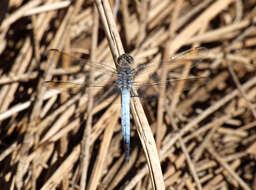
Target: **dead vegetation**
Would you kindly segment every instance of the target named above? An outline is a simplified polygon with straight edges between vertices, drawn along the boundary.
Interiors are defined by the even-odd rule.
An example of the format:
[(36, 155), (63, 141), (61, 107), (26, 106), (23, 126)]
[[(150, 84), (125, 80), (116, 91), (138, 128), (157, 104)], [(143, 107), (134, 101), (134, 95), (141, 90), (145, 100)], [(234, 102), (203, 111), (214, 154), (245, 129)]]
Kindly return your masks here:
[[(1, 189), (148, 189), (256, 189), (256, 127), (256, 112), (255, 108), (256, 94), (255, 50), (256, 42), (256, 2), (252, 0), (207, 0), (203, 1), (191, 0), (155, 0), (109, 1), (103, 0), (87, 1), (77, 0), (73, 2), (48, 0), (20, 1), (3, 2), (0, 29), (0, 50), (1, 54), (0, 75), (0, 118), (1, 126), (0, 179)], [(113, 87), (110, 77), (100, 70), (89, 70), (85, 65), (79, 64), (75, 66), (69, 56), (63, 56), (60, 62), (54, 54), (49, 53), (49, 49), (59, 49), (78, 57), (82, 54), (87, 54), (92, 63), (112, 63), (111, 67), (115, 67), (114, 63), (119, 55), (125, 52), (131, 54), (138, 64), (154, 63), (149, 71), (139, 73), (136, 79), (150, 85), (154, 74), (163, 82), (170, 74), (187, 79), (194, 68), (197, 76), (208, 77), (207, 82), (182, 80), (173, 86), (154, 85), (146, 87), (143, 96), (151, 97), (150, 101), (143, 101), (143, 108), (139, 98), (134, 97), (131, 106), (132, 119), (131, 140), (131, 157), (129, 162), (125, 162), (120, 122), (120, 96), (106, 94)], [(203, 47), (199, 65), (188, 64), (176, 74), (177, 65), (171, 64), (157, 65), (163, 60), (167, 60), (177, 53), (195, 47)], [(96, 81), (107, 88), (88, 88), (64, 92), (46, 87), (45, 81), (60, 80), (77, 80), (76, 76), (91, 83)]]

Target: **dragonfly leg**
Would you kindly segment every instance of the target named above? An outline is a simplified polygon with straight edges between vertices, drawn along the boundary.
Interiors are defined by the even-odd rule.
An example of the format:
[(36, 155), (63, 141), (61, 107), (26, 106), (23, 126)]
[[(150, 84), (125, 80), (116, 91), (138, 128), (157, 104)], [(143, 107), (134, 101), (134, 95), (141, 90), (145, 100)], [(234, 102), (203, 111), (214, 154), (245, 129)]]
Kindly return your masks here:
[(131, 91), (131, 97), (139, 97), (137, 93), (135, 91), (133, 87), (132, 86), (130, 93)]

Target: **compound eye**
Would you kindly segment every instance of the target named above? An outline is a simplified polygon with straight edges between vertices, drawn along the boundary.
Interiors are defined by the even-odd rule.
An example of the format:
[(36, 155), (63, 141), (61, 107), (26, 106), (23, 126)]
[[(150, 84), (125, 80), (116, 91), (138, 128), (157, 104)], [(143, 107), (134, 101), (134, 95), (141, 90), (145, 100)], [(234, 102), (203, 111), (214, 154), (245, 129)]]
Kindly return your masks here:
[(132, 56), (128, 55), (127, 57), (129, 62), (132, 63), (134, 62), (134, 60)]
[(118, 57), (117, 62), (122, 65), (122, 61), (123, 62), (133, 63), (134, 61), (133, 57), (127, 54), (122, 54), (122, 55)]
[(124, 55), (122, 55), (118, 57), (117, 62), (120, 63), (122, 59), (122, 56)]

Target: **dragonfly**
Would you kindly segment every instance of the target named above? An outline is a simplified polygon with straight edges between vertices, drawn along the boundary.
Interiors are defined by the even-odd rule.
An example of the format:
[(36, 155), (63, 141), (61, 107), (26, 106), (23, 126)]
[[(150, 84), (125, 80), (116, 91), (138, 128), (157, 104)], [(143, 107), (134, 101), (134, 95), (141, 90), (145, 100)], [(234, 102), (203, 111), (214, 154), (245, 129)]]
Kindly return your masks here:
[[(139, 65), (141, 66), (134, 67), (134, 59), (131, 55), (127, 54), (122, 54), (117, 58), (117, 62), (116, 69), (107, 64), (97, 62), (93, 62), (89, 60), (75, 57), (68, 54), (55, 49), (51, 49), (50, 52), (59, 57), (69, 57), (70, 60), (76, 60), (77, 64), (83, 65), (87, 63), (89, 65), (89, 69), (93, 69), (93, 71), (104, 70), (104, 74), (111, 74), (114, 81), (117, 87), (121, 93), (121, 122), (122, 132), (125, 149), (125, 157), (127, 161), (129, 160), (130, 148), (130, 107), (131, 97), (142, 97), (136, 93), (135, 87), (142, 86), (158, 85), (156, 86), (165, 85), (168, 83), (174, 84), (181, 80), (199, 80), (209, 78), (207, 77), (191, 77), (184, 79), (170, 79), (168, 78), (163, 82), (141, 83), (134, 80), (138, 72), (142, 70), (150, 71), (151, 66), (155, 63)], [(202, 58), (201, 53), (205, 54), (207, 52), (207, 48), (197, 47), (184, 52), (173, 57), (170, 60), (162, 62), (164, 64), (168, 64), (181, 62), (185, 63), (192, 62), (192, 66), (193, 67), (199, 63), (191, 61), (197, 61)], [(59, 89), (76, 87), (80, 85), (73, 82), (53, 81), (45, 81), (46, 85), (51, 88), (61, 88)], [(90, 84), (86, 87), (104, 87), (97, 84)]]

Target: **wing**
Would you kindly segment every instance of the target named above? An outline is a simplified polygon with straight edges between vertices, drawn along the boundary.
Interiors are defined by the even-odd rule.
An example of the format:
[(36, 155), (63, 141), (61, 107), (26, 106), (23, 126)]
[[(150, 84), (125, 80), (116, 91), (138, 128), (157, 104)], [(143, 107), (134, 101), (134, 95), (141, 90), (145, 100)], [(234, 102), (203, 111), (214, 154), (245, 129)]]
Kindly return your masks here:
[[(170, 84), (176, 85), (174, 84), (182, 80), (190, 81), (188, 80), (197, 81), (195, 80), (203, 81), (207, 80), (209, 78), (202, 74), (205, 70), (205, 65), (204, 67), (203, 60), (208, 57), (207, 56), (208, 52), (207, 48), (197, 47), (198, 48), (193, 48), (191, 49), (176, 55), (171, 58), (170, 60), (159, 63), (160, 66), (165, 68), (168, 72), (167, 77), (164, 81), (161, 81), (161, 70), (156, 67), (155, 64), (157, 63), (151, 63), (144, 65), (142, 65), (133, 70), (135, 74), (136, 73), (139, 73), (138, 76), (134, 82), (134, 86), (138, 86), (137, 87), (145, 85), (149, 86)], [(187, 65), (190, 64), (190, 73), (188, 77), (184, 79), (182, 79), (182, 73), (184, 69), (185, 66), (189, 66)], [(145, 77), (140, 77), (139, 74), (146, 75), (147, 73), (149, 73), (154, 74), (148, 79), (154, 82), (146, 82), (144, 81)]]
[(135, 82), (132, 84), (136, 87), (147, 86), (164, 86), (168, 85), (175, 86), (177, 83), (182, 81), (187, 82), (193, 83), (194, 82), (198, 82), (203, 83), (207, 82), (210, 78), (209, 77), (205, 77), (201, 76), (202, 77), (192, 77), (184, 78), (174, 79), (164, 80), (164, 82), (160, 82), (159, 83), (160, 79), (158, 81), (154, 82), (143, 83), (139, 82)]
[[(94, 61), (93, 62), (87, 59), (83, 59), (55, 49), (51, 49), (48, 53), (50, 58), (57, 58), (58, 62), (57, 66), (61, 67), (52, 71), (54, 79), (50, 81), (45, 81), (45, 85), (50, 88), (60, 89), (58, 90), (65, 91), (71, 89), (76, 90), (82, 87), (105, 87), (106, 83), (112, 80), (116, 80), (117, 76), (116, 71), (114, 67), (110, 66), (111, 63), (101, 63)], [(87, 80), (90, 71), (93, 71), (95, 81), (89, 85)], [(60, 75), (66, 76), (61, 78), (55, 77)]]
[[(191, 68), (198, 67), (199, 67), (203, 60), (207, 58), (208, 53), (208, 49), (203, 47), (195, 47), (183, 52), (176, 55), (172, 57), (168, 60), (164, 60), (160, 62), (162, 63), (158, 63), (161, 66), (165, 66), (167, 69), (174, 70), (178, 68), (184, 67), (187, 64), (191, 64)], [(152, 70), (156, 70), (156, 66), (154, 66), (158, 64), (154, 62), (153, 63), (143, 64), (133, 69), (134, 74), (143, 70), (143, 72), (152, 72)]]
[(106, 62), (102, 63), (95, 61), (90, 61), (89, 59), (85, 59), (71, 55), (67, 53), (60, 51), (56, 49), (50, 49), (48, 52), (49, 56), (50, 54), (51, 56), (59, 59), (59, 63), (61, 64), (61, 68), (67, 71), (71, 69), (72, 70), (78, 70), (78, 68), (80, 68), (80, 72), (84, 72), (88, 71), (92, 69), (94, 71), (101, 71), (110, 74), (116, 74), (116, 68), (110, 65), (114, 65), (110, 62), (108, 63)]
[(84, 79), (81, 78), (76, 80), (70, 81), (58, 81), (54, 80), (50, 81), (44, 81), (44, 85), (48, 87), (49, 88), (53, 89), (57, 89), (61, 91), (66, 91), (68, 90), (77, 91), (82, 88), (106, 88), (112, 84), (114, 84), (111, 86), (116, 86), (116, 88), (118, 88), (114, 80), (112, 81), (103, 81), (106, 83), (103, 83), (99, 81), (93, 81), (95, 82), (88, 84), (89, 83), (85, 83)]
[(77, 90), (82, 87), (82, 84), (80, 84), (72, 82), (56, 81), (45, 81), (44, 83), (47, 87), (52, 88), (63, 90), (72, 89), (70, 88)]

